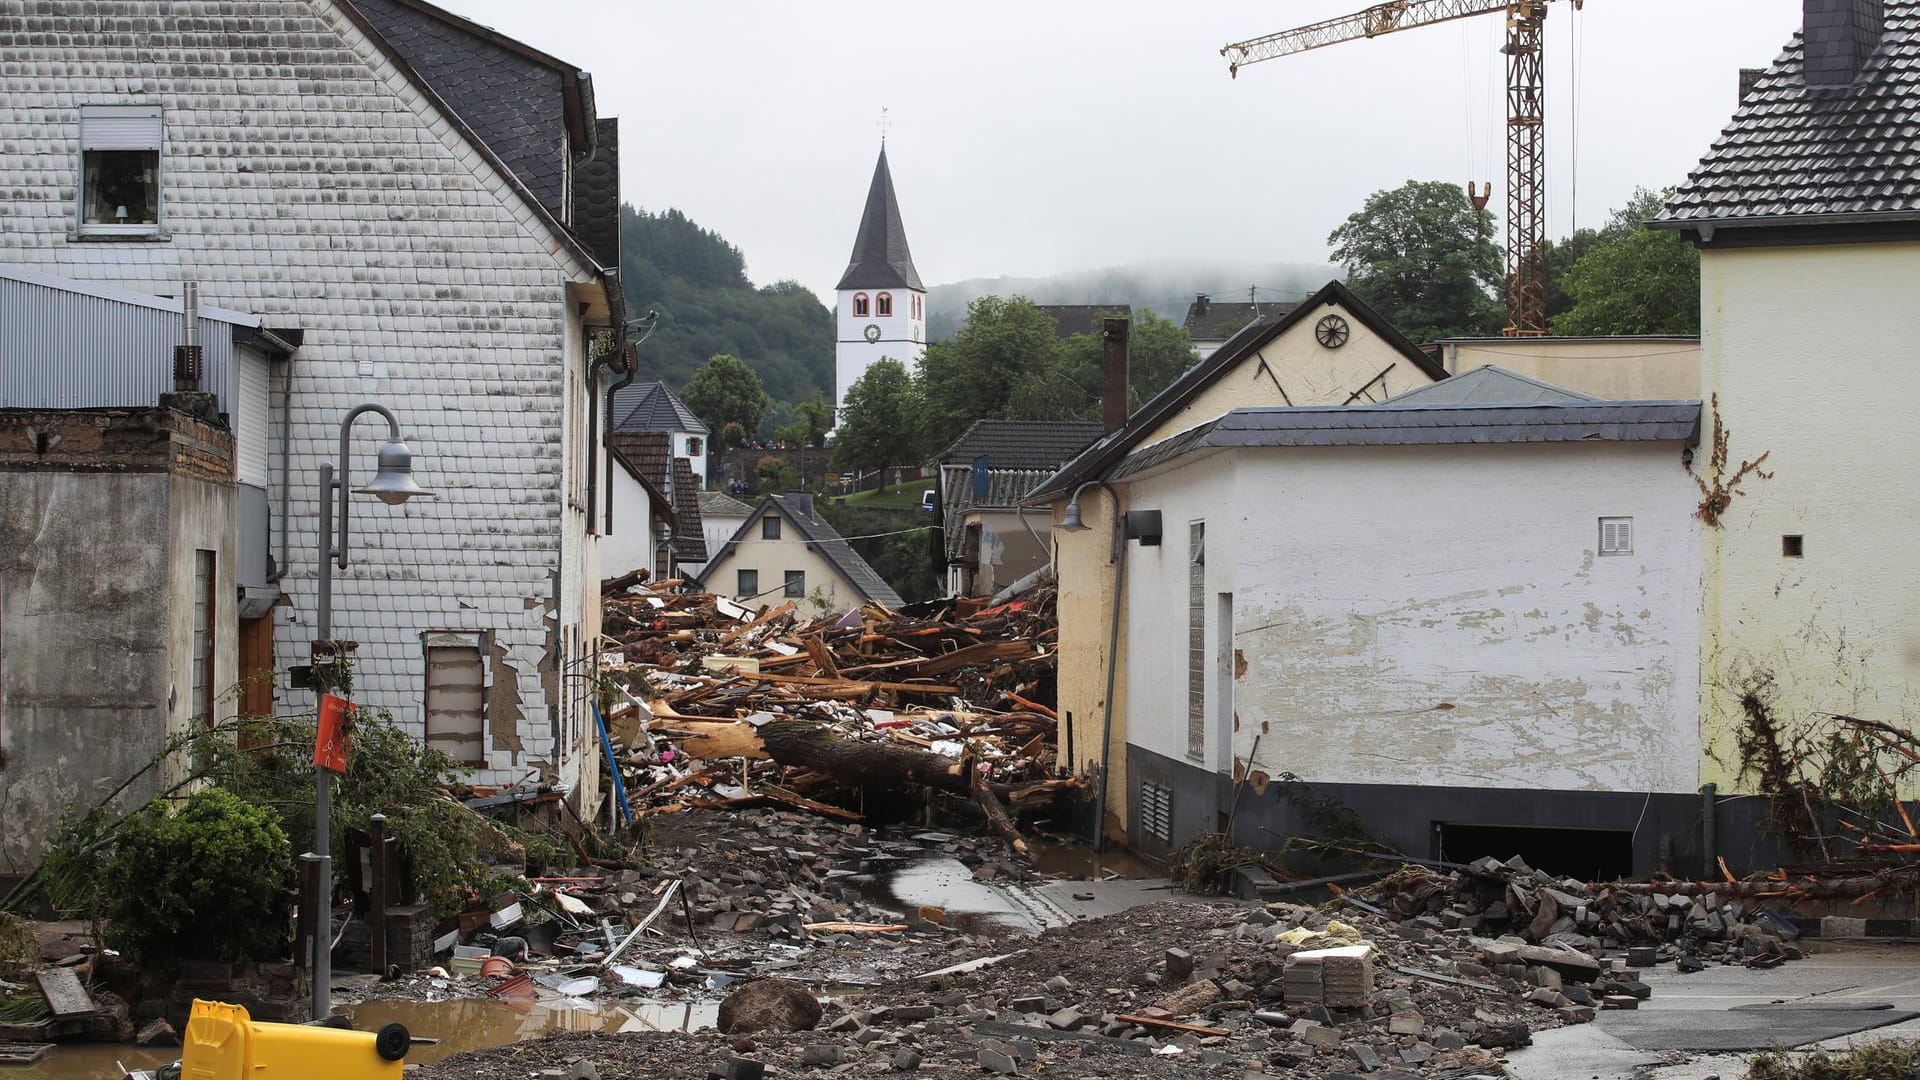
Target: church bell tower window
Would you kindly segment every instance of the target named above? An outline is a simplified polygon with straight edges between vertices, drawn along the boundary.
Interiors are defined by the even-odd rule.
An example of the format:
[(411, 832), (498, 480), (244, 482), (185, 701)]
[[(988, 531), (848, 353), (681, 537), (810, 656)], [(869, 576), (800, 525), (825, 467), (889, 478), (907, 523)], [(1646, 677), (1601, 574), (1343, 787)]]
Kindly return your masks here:
[(853, 314), (857, 317), (867, 317), (869, 313), (869, 297), (864, 293), (856, 293), (852, 300)]
[(882, 292), (876, 296), (876, 317), (889, 317), (893, 314), (892, 299), (890, 293)]

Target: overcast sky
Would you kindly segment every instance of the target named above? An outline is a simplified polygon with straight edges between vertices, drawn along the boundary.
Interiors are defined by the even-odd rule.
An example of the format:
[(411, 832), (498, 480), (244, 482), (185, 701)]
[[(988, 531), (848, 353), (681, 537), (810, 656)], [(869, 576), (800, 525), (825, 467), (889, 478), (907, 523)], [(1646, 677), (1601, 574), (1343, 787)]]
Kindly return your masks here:
[[(982, 276), (1031, 276), (1153, 260), (1325, 261), (1327, 235), (1373, 191), (1412, 179), (1493, 180), (1496, 213), (1504, 201), (1504, 19), (1492, 14), (1349, 43), (1256, 65), (1230, 80), (1219, 46), (1360, 9), (1356, 0), (1222, 0), (1178, 4), (1140, 0), (971, 0), (967, 3), (625, 2), (614, 0), (441, 0), (444, 5), (591, 71), (601, 114), (620, 117), (624, 198), (646, 209), (678, 208), (741, 248), (756, 284), (788, 277), (826, 293), (845, 267), (878, 146), (880, 108), (890, 109), (889, 157), (916, 265), (929, 285)], [(1733, 113), (1739, 67), (1768, 65), (1799, 24), (1800, 0), (1589, 0), (1578, 13), (1565, 0), (1552, 4), (1548, 21), (1549, 236), (1599, 222), (1636, 187), (1678, 184)]]

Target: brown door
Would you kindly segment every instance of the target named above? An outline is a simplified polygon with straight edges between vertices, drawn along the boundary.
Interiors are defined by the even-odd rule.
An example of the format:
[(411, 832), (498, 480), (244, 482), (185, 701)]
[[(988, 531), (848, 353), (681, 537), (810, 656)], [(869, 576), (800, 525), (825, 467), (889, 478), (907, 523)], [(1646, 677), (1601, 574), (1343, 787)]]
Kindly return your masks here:
[(239, 738), (240, 746), (249, 749), (269, 741), (271, 736), (262, 729), (264, 725), (246, 723), (251, 718), (267, 718), (273, 715), (275, 680), (274, 655), (274, 609), (257, 619), (241, 620), (238, 641), (238, 659), (240, 690), (238, 704), (243, 723)]

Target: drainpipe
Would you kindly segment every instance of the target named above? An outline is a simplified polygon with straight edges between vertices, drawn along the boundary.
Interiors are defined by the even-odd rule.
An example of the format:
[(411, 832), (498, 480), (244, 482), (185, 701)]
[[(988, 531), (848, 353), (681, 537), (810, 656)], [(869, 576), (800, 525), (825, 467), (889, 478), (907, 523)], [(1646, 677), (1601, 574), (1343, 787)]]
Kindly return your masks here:
[(267, 584), (277, 584), (284, 578), (290, 567), (290, 484), (291, 396), (293, 373), (293, 357), (290, 351), (285, 358), (281, 399), (281, 418), (282, 433), (280, 439), (281, 466), (279, 488), (280, 518), (279, 539), (279, 556), (273, 571), (267, 576)]
[(1703, 854), (1703, 880), (1714, 880), (1718, 874), (1717, 841), (1717, 784), (1707, 782), (1699, 790), (1701, 801), (1701, 823)]
[[(659, 317), (657, 310), (650, 310), (644, 317), (622, 323), (617, 335), (616, 348), (590, 365), (589, 386), (598, 376), (598, 369), (603, 366), (613, 368), (615, 355), (620, 358), (622, 378), (608, 386), (605, 401), (608, 429), (606, 436), (611, 434), (613, 400), (618, 390), (631, 385), (638, 377), (638, 349), (656, 330)], [(603, 455), (607, 480), (603, 533), (609, 536), (613, 533), (613, 469), (611, 442), (603, 435)], [(644, 331), (636, 340), (627, 336), (637, 331)], [(595, 416), (596, 431), (598, 426), (600, 410), (597, 406)]]

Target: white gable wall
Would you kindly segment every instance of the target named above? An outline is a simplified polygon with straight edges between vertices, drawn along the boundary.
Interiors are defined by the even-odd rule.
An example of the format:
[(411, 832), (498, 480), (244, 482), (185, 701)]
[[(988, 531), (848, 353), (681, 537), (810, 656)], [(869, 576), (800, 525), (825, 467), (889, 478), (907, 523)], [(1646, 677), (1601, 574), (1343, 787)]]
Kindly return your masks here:
[[(1580, 445), (1270, 448), (1225, 452), (1125, 485), (1129, 507), (1161, 509), (1166, 538), (1160, 548), (1130, 544), (1126, 634), (1127, 732), (1132, 743), (1168, 758), (1227, 773), (1263, 737), (1255, 767), (1272, 775), (1288, 769), (1308, 782), (1686, 793), (1698, 783), (1696, 594), (1699, 524), (1691, 515), (1697, 494), (1673, 443)], [(1204, 753), (1188, 756), (1188, 523), (1206, 520), (1208, 697)], [(1631, 516), (1635, 535), (1632, 555), (1597, 555), (1598, 517)], [(1232, 595), (1232, 643), (1246, 671), (1220, 679), (1220, 594)]]

